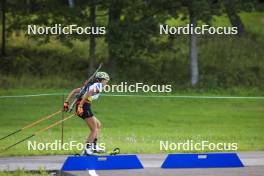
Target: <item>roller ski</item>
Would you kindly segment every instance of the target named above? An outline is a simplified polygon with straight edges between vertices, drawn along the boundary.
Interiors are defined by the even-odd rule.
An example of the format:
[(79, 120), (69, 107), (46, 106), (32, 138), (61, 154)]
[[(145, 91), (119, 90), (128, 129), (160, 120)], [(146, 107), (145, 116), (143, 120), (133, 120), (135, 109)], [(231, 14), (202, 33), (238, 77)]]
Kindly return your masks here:
[(115, 148), (111, 151), (107, 151), (100, 149), (98, 151), (98, 147), (97, 150), (90, 148), (85, 148), (81, 155), (79, 154), (74, 155), (77, 156), (101, 156), (110, 155), (114, 156), (112, 155), (116, 155), (120, 154), (120, 148)]

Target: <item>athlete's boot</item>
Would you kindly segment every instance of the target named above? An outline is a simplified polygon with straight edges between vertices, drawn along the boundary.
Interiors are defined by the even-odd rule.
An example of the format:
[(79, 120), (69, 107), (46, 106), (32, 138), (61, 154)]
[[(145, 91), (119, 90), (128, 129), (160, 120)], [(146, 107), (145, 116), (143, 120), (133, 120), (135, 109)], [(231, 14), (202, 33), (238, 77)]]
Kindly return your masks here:
[(94, 149), (94, 153), (105, 153), (105, 149), (100, 147), (97, 145), (95, 145)]
[(97, 138), (95, 138), (93, 144), (94, 153), (105, 153), (105, 149), (98, 146), (97, 143)]
[(83, 151), (82, 155), (91, 155), (95, 152), (94, 151), (92, 147), (91, 144), (89, 144), (87, 143)]

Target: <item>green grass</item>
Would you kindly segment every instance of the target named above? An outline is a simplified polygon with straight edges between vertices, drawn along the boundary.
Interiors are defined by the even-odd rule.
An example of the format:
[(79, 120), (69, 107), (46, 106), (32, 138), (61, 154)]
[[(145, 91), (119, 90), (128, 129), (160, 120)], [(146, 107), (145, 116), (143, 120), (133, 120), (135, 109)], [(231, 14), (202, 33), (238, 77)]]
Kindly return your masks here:
[(34, 176), (38, 175), (45, 176), (49, 176), (50, 174), (43, 169), (39, 169), (38, 171), (27, 171), (24, 169), (18, 169), (15, 171), (2, 171), (0, 172), (0, 176)]
[[(120, 147), (123, 153), (164, 153), (159, 148), (159, 141), (182, 142), (189, 140), (193, 140), (196, 142), (207, 140), (213, 143), (222, 142), (234, 142), (238, 143), (238, 151), (251, 151), (264, 150), (264, 107), (264, 100), (230, 99), (201, 99), (167, 98), (147, 98), (125, 97), (106, 97), (102, 96), (98, 101), (93, 104), (93, 110), (96, 116), (103, 124), (100, 141), (106, 143), (106, 147), (109, 149), (116, 147)], [(56, 111), (61, 107), (62, 101), (62, 96), (45, 96), (41, 97), (19, 98), (12, 98), (0, 99), (0, 136), (4, 136), (13, 131), (20, 128), (42, 116), (48, 115)], [(83, 143), (89, 131), (82, 119), (75, 117), (64, 123), (64, 141), (67, 142), (73, 140)], [(35, 155), (58, 154), (72, 154), (79, 151), (75, 150), (71, 151), (27, 151), (27, 142), (18, 145), (11, 150), (1, 153), (1, 156), (12, 155)], [(60, 119), (60, 115), (52, 119), (42, 123), (33, 129), (29, 129), (0, 142), (0, 147), (3, 148), (31, 134), (36, 130), (44, 127)], [(31, 141), (44, 142), (53, 142), (61, 139), (61, 125), (30, 139)], [(168, 152), (184, 152), (182, 151), (167, 151)], [(2, 89), (2, 96), (4, 92)]]

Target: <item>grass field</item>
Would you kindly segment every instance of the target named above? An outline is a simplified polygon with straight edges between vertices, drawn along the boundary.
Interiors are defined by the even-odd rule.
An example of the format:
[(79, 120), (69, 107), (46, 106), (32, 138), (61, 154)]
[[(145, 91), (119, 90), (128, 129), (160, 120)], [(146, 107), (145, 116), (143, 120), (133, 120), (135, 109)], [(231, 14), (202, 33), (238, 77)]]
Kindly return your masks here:
[(48, 176), (52, 174), (50, 174), (44, 170), (42, 169), (39, 171), (26, 171), (22, 169), (18, 169), (18, 170), (10, 172), (6, 171), (2, 172), (0, 172), (0, 176), (35, 176), (39, 175), (44, 176)]
[[(264, 150), (264, 100), (238, 99), (199, 99), (177, 98), (123, 97), (118, 97), (102, 96), (98, 101), (93, 103), (93, 110), (96, 116), (103, 124), (100, 141), (106, 143), (106, 147), (109, 149), (116, 147), (120, 147), (123, 153), (152, 153), (175, 152), (184, 152), (182, 151), (160, 151), (160, 141), (181, 142), (188, 140), (192, 140), (196, 142), (207, 140), (213, 143), (222, 142), (234, 142), (238, 143), (238, 151), (251, 151)], [(24, 126), (40, 117), (48, 115), (58, 110), (62, 104), (62, 96), (52, 96), (31, 97), (23, 98), (0, 98), (0, 137), (1, 137)], [(88, 133), (88, 129), (83, 121), (78, 117), (74, 117), (64, 123), (64, 141), (67, 142), (74, 140), (78, 142), (84, 142)], [(77, 150), (69, 151), (32, 151), (27, 149), (27, 142), (23, 142), (10, 150), (0, 154), (1, 156), (14, 155), (34, 155), (57, 154), (72, 154), (78, 152)], [(0, 141), (0, 147), (3, 148), (31, 134), (36, 130), (46, 126), (57, 120), (61, 119), (61, 115), (46, 121), (35, 127), (24, 131), (7, 139)], [(60, 125), (35, 137), (30, 139), (31, 141), (44, 142), (53, 142), (61, 139), (61, 127)], [(4, 95), (3, 90), (0, 95)]]

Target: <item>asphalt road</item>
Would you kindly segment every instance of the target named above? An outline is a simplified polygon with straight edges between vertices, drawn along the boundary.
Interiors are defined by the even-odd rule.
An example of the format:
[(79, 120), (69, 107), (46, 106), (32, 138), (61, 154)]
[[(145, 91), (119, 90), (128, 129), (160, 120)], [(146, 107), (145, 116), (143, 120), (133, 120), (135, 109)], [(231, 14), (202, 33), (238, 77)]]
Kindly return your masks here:
[[(160, 167), (162, 163), (166, 157), (166, 154), (143, 154), (137, 155), (144, 167), (144, 169), (122, 170), (112, 170), (88, 171), (68, 172), (64, 175), (89, 175), (93, 176), (97, 175), (102, 176), (124, 176), (128, 175), (147, 176), (151, 175), (152, 176), (174, 176), (178, 175), (197, 176), (207, 176), (211, 175), (218, 176), (222, 175), (239, 176), (264, 176), (264, 152), (239, 152), (238, 154), (243, 163), (247, 167), (241, 168), (221, 168), (199, 169), (161, 169)], [(0, 171), (13, 171), (23, 167), (26, 170), (38, 170), (41, 168), (48, 170), (60, 170), (64, 161), (68, 156), (54, 156), (38, 156), (16, 157), (0, 157)]]

